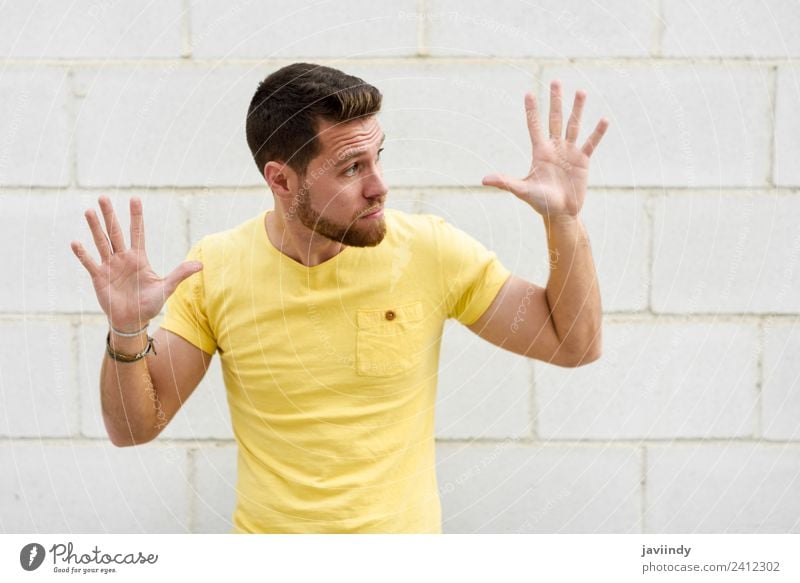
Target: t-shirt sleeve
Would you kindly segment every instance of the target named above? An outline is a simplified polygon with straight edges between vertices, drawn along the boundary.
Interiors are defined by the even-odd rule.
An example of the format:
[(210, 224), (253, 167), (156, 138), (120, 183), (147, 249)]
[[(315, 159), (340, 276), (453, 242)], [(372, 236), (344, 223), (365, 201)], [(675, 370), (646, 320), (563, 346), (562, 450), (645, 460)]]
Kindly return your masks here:
[[(173, 294), (166, 301), (166, 315), (160, 327), (173, 332), (207, 353), (213, 355), (217, 349), (216, 339), (208, 319), (205, 283), (205, 276), (208, 266), (204, 263), (203, 269), (193, 274), (180, 283)], [(192, 248), (186, 256), (186, 260), (197, 260), (203, 262), (202, 241)]]
[(454, 318), (464, 325), (473, 324), (490, 306), (511, 273), (500, 261), (495, 254), (465, 232), (451, 225), (441, 218), (435, 217), (437, 235), (440, 271), (445, 292), (445, 299), (448, 318)]

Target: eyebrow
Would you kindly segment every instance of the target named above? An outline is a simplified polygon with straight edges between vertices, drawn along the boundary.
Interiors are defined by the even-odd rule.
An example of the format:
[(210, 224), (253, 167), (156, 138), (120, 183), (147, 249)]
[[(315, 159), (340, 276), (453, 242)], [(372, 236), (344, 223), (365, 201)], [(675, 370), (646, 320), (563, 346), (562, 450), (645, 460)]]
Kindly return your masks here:
[[(340, 159), (340, 161), (335, 164), (335, 168), (336, 167), (340, 166), (347, 162), (351, 159), (366, 152), (366, 149), (357, 149), (359, 150), (354, 150), (350, 152), (345, 156)], [(386, 134), (384, 133), (381, 140), (379, 144), (379, 148), (382, 146), (386, 138)]]

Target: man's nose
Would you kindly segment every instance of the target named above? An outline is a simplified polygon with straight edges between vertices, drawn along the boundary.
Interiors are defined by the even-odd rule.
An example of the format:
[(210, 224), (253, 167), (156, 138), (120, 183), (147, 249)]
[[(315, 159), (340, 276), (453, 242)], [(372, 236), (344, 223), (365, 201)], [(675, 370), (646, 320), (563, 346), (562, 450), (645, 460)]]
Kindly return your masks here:
[(388, 192), (388, 186), (385, 181), (381, 170), (377, 169), (366, 179), (366, 184), (364, 184), (364, 196), (368, 198), (376, 198), (385, 197)]

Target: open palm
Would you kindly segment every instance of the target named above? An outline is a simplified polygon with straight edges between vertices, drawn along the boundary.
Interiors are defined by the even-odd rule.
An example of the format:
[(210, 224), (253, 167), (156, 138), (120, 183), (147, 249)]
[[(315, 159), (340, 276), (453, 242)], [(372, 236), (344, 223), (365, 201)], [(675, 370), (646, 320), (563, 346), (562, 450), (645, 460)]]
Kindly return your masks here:
[(93, 210), (86, 211), (85, 215), (101, 260), (99, 265), (91, 258), (79, 241), (72, 241), (71, 247), (76, 256), (89, 273), (101, 308), (106, 314), (111, 325), (125, 332), (135, 331), (157, 316), (168, 298), (182, 281), (203, 267), (199, 262), (186, 261), (177, 266), (166, 278), (160, 278), (151, 267), (145, 251), (145, 243), (142, 204), (138, 198), (132, 198), (130, 202), (131, 221), (130, 226), (131, 247), (126, 249), (122, 231), (109, 199), (103, 196), (98, 200), (105, 220), (108, 236), (103, 231), (98, 218)]
[(482, 184), (508, 190), (530, 205), (543, 216), (553, 217), (559, 215), (577, 216), (583, 206), (587, 188), (590, 157), (610, 125), (606, 118), (601, 119), (585, 143), (579, 147), (576, 142), (580, 131), (581, 116), (586, 97), (583, 91), (576, 92), (573, 108), (568, 121), (565, 135), (562, 139), (562, 127), (563, 123), (561, 89), (559, 81), (552, 81), (550, 91), (549, 138), (545, 139), (540, 123), (535, 96), (531, 93), (525, 94), (525, 109), (532, 146), (532, 160), (529, 172), (524, 178), (517, 179), (502, 175), (491, 175), (484, 177)]

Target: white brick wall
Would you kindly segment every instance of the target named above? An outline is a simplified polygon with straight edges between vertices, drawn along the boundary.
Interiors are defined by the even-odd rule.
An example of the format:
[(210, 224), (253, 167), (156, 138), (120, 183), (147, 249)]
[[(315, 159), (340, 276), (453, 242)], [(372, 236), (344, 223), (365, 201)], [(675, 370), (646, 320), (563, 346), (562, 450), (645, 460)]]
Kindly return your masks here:
[(645, 520), (650, 531), (668, 533), (694, 532), (701, 533), (763, 533), (796, 532), (799, 526), (800, 500), (797, 494), (800, 453), (795, 445), (768, 445), (732, 443), (720, 445), (694, 445), (676, 444), (668, 447), (656, 446), (647, 449), (647, 466)]
[(639, 531), (641, 455), (635, 448), (610, 446), (592, 447), (522, 445), (509, 439), (492, 444), (470, 446), (444, 443), (438, 450), (439, 485), (442, 497), (445, 532), (474, 533), (480, 532), (497, 533), (546, 532), (572, 533), (599, 532), (627, 533)]
[(0, 436), (13, 437), (68, 437), (78, 434), (78, 407), (79, 401), (76, 382), (77, 372), (74, 354), (69, 348), (73, 343), (74, 328), (68, 321), (56, 318), (31, 319), (26, 321), (16, 317), (2, 320), (2, 334), (0, 338), (0, 397), (4, 414), (0, 416)]
[(5, 186), (66, 186), (69, 180), (71, 163), (70, 138), (72, 131), (69, 120), (68, 101), (69, 89), (68, 70), (51, 67), (12, 66), (4, 70), (0, 76), (0, 137), (0, 185)]
[(512, 0), (501, 0), (493, 2), (464, 2), (457, 0), (429, 0), (427, 13), (424, 20), (427, 26), (428, 54), (435, 56), (477, 56), (553, 58), (586, 57), (648, 57), (657, 24), (656, 17), (657, 3), (652, 0), (631, 3), (624, 0), (613, 0), (600, 3), (587, 3), (580, 0), (541, 0), (534, 3), (525, 4)]
[(438, 470), (446, 532), (800, 532), (800, 379), (798, 319), (800, 312), (800, 40), (800, 6), (793, 0), (650, 0), (635, 2), (426, 0), (317, 2), (313, 8), (288, 2), (210, 1), (34, 3), (12, 0), (0, 6), (0, 380), (0, 530), (8, 532), (228, 532), (235, 499), (236, 451), (218, 359), (162, 437), (140, 448), (111, 447), (100, 416), (98, 379), (105, 327), (90, 281), (68, 247), (73, 238), (93, 248), (83, 215), (101, 193), (111, 196), (127, 231), (129, 196), (143, 197), (150, 261), (162, 275), (182, 261), (189, 246), (207, 234), (234, 226), (274, 204), (246, 148), (243, 122), (252, 93), (264, 75), (296, 59), (331, 64), (376, 84), (385, 94), (381, 122), (387, 134), (384, 168), (394, 209), (440, 214), (494, 250), (510, 270), (542, 286), (548, 280), (543, 220), (512, 195), (479, 187), (487, 173), (523, 174), (530, 154), (522, 104), (525, 90), (544, 98), (549, 80), (561, 78), (568, 100), (579, 86), (589, 91), (584, 136), (600, 115), (610, 117), (611, 129), (594, 159), (584, 217), (591, 240), (606, 314), (603, 359), (581, 369), (564, 369), (524, 359), (487, 344), (453, 321), (445, 327), (437, 408)]
[(692, 196), (678, 195), (659, 197), (654, 202), (655, 225), (653, 235), (653, 308), (656, 312), (675, 313), (772, 313), (795, 314), (800, 311), (800, 234), (797, 227), (800, 217), (800, 199), (794, 194), (760, 192), (749, 194), (722, 192)]
[(180, 57), (182, 47), (182, 22), (184, 18), (181, 0), (163, 0), (157, 3), (140, 0), (124, 2), (99, 2), (95, 0), (76, 0), (65, 5), (57, 0), (46, 0), (37, 2), (6, 2), (0, 10), (0, 55), (17, 59), (71, 59), (90, 58), (94, 59)]
[(16, 468), (0, 474), (0, 495), (3, 501), (3, 523), (8, 532), (143, 533), (190, 532), (189, 517), (189, 504), (192, 485), (189, 480), (186, 448), (164, 442), (148, 444), (137, 448), (118, 448), (103, 442), (66, 443), (26, 442), (0, 444), (0, 462), (3, 468)]
[(606, 322), (604, 329), (604, 357), (586, 366), (574, 369), (564, 369), (537, 362), (535, 376), (537, 424), (540, 437), (547, 439), (644, 439), (752, 437), (756, 426), (757, 386), (757, 331), (754, 325), (732, 323), (663, 321), (656, 326), (646, 321), (626, 323)]
[(288, 0), (274, 0), (268, 3), (239, 0), (191, 0), (192, 30), (192, 55), (199, 58), (351, 58), (403, 56), (412, 56), (417, 53), (416, 0), (377, 0), (367, 3), (356, 0), (345, 0), (299, 3)]
[(800, 374), (798, 374), (797, 357), (800, 352), (800, 330), (791, 322), (765, 323), (762, 408), (763, 412), (762, 431), (765, 438), (773, 440), (797, 440), (800, 436)]
[(766, 2), (759, 0), (720, 0), (713, 2), (693, 2), (689, 0), (663, 0), (663, 23), (664, 29), (663, 52), (665, 56), (687, 57), (691, 56), (700, 57), (712, 56), (729, 57), (800, 57), (800, 38), (791, 32), (800, 28), (800, 4), (790, 1)]
[[(567, 96), (579, 88), (584, 88), (589, 94), (583, 118), (593, 125), (603, 115), (610, 119), (611, 125), (604, 142), (594, 158), (593, 184), (634, 187), (649, 186), (678, 187), (763, 186), (769, 182), (770, 106), (771, 79), (768, 69), (751, 65), (711, 65), (677, 62), (664, 64), (656, 60), (649, 66), (645, 63), (575, 65), (548, 67), (542, 71), (542, 80), (562, 79)], [(546, 82), (540, 90), (540, 100), (547, 95)]]
[(775, 111), (775, 146), (774, 178), (775, 184), (782, 186), (800, 186), (800, 166), (797, 162), (800, 157), (800, 112), (797, 105), (800, 100), (800, 67), (783, 66), (778, 68), (777, 75), (777, 89)]

